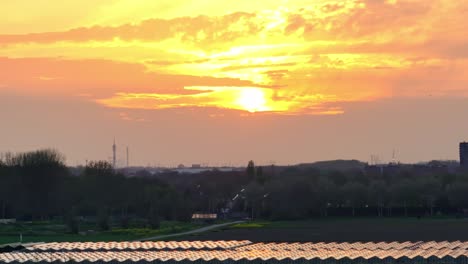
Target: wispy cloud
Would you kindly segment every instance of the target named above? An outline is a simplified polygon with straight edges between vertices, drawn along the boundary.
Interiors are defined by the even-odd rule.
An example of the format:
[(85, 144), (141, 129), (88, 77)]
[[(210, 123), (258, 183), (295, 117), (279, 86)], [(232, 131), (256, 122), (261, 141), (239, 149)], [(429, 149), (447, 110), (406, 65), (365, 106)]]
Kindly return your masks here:
[(144, 118), (140, 117), (135, 117), (126, 112), (120, 112), (119, 114), (119, 118), (124, 121), (142, 122), (144, 122), (148, 121)]

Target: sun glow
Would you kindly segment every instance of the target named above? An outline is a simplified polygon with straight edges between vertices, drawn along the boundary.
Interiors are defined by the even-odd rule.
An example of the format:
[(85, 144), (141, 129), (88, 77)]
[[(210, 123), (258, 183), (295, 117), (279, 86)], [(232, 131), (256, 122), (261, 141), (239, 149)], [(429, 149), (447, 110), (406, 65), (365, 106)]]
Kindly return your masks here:
[(258, 88), (248, 88), (241, 90), (238, 97), (236, 101), (237, 104), (247, 111), (251, 112), (251, 113), (255, 112), (266, 111), (272, 110), (270, 108), (266, 106), (267, 101), (265, 97), (265, 94), (263, 90)]
[[(186, 86), (183, 90), (191, 92), (187, 94), (169, 94), (147, 93), (118, 93), (111, 97), (97, 100), (97, 102), (108, 107), (138, 109), (165, 109), (185, 107), (212, 107), (222, 109), (228, 109), (246, 111), (252, 113), (261, 112), (281, 114), (292, 114), (300, 112), (306, 114), (343, 114), (342, 109), (333, 105), (327, 106), (319, 105), (324, 102), (333, 102), (337, 99), (321, 94), (297, 96), (292, 96), (286, 93), (277, 91), (271, 88), (236, 86)], [(303, 111), (304, 106), (307, 106), (307, 110)]]
[[(47, 96), (77, 96), (82, 100), (90, 100), (112, 108), (143, 109), (214, 108), (255, 113), (293, 115), (316, 114), (343, 114), (344, 102), (365, 102), (400, 96), (426, 96), (429, 89), (432, 95), (466, 96), (466, 76), (468, 61), (464, 48), (467, 41), (464, 26), (466, 5), (464, 0), (413, 0), (409, 1), (387, 0), (330, 0), (258, 1), (240, 0), (226, 10), (225, 1), (189, 0), (166, 0), (36, 1), (21, 0), (17, 1), (2, 1), (1, 7), (8, 16), (0, 16), (0, 92)], [(55, 8), (44, 8), (42, 16), (34, 10), (43, 7), (42, 1)], [(450, 17), (442, 25), (440, 17)], [(445, 85), (438, 85), (442, 78)]]

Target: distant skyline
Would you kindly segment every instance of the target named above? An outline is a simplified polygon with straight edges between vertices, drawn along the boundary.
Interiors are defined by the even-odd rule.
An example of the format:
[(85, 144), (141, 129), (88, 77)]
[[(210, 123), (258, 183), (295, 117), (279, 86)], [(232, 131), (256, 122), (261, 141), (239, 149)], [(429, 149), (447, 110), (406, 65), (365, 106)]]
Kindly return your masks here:
[(382, 161), (391, 161), (394, 149), (399, 161), (411, 163), (436, 159), (458, 160), (458, 143), (468, 140), (468, 39), (466, 32), (467, 4), (461, 0), (352, 0), (236, 1), (231, 3), (209, 0), (104, 0), (100, 1), (19, 0), (0, 3), (3, 14), (0, 18), (0, 152), (54, 148), (65, 154), (69, 165), (84, 164), (86, 160), (112, 160), (112, 143), (115, 136), (121, 164), (126, 164), (126, 146), (130, 149), (130, 164), (172, 166), (180, 164), (207, 163), (213, 165), (246, 164), (250, 159), (262, 164), (289, 164), (338, 159), (370, 160), (371, 155), (378, 155)]

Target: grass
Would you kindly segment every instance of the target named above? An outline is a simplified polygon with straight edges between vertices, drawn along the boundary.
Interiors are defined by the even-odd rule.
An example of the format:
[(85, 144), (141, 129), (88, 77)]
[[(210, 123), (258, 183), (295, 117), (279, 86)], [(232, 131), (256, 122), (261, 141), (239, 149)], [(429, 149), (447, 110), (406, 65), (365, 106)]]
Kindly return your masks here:
[[(416, 219), (418, 218), (335, 218), (327, 218), (293, 221), (266, 221), (262, 220), (240, 223), (201, 234), (192, 235), (169, 239), (194, 240), (201, 240), (205, 239), (214, 240), (246, 239), (264, 241), (326, 241), (330, 240), (343, 241), (349, 241), (359, 239), (366, 241), (396, 240), (457, 240), (468, 236), (468, 219), (462, 219), (438, 217)], [(12, 225), (0, 225), (0, 244), (13, 243), (19, 242), (19, 233), (23, 234), (23, 242), (47, 242), (122, 241), (134, 240), (156, 236), (184, 232), (199, 228), (207, 224), (162, 221), (160, 229), (155, 230), (132, 225), (127, 230), (114, 225), (111, 231), (91, 231), (81, 235), (67, 233), (66, 226), (58, 222), (46, 222), (20, 223)], [(82, 224), (79, 230), (96, 230), (95, 224)]]
[(397, 217), (387, 218), (351, 217), (329, 217), (327, 218), (321, 218), (305, 220), (275, 221), (271, 221), (257, 220), (233, 225), (226, 228), (227, 229), (244, 229), (267, 228), (278, 228), (285, 229), (304, 228), (314, 226), (321, 226), (327, 224), (350, 224), (357, 223), (362, 224), (394, 225), (398, 226), (400, 224), (418, 224), (441, 223), (446, 223), (446, 224), (468, 222), (468, 219), (464, 219), (444, 217), (429, 217), (418, 219), (414, 217)]
[(261, 221), (262, 222), (258, 221), (260, 222), (249, 222), (236, 224), (228, 227), (228, 228), (232, 229), (236, 229), (253, 228), (262, 228), (271, 224), (271, 222), (267, 222)]
[[(83, 242), (112, 241), (124, 241), (137, 239), (138, 237), (130, 235), (126, 236), (103, 233), (102, 234), (90, 235), (84, 236), (71, 234), (51, 235), (27, 235), (23, 236), (23, 243), (36, 242)], [(19, 236), (2, 236), (0, 239), (0, 244), (16, 243), (19, 242)]]
[(362, 217), (350, 218), (331, 218), (327, 218), (293, 221), (254, 221), (238, 224), (223, 228), (219, 230), (188, 236), (176, 237), (177, 240), (248, 240), (256, 242), (341, 242), (361, 241), (363, 242), (376, 241), (445, 241), (465, 240), (468, 235), (468, 219), (464, 219), (437, 217), (430, 218), (426, 217), (420, 219), (414, 218), (401, 218), (397, 217), (393, 218), (366, 218)]
[(65, 225), (56, 223), (47, 222), (37, 223), (21, 223), (5, 225), (0, 225), (0, 244), (15, 243), (19, 242), (21, 233), (23, 243), (34, 242), (81, 242), (88, 241), (92, 242), (101, 241), (122, 241), (135, 240), (154, 236), (170, 234), (188, 231), (202, 227), (204, 224), (194, 223), (188, 223), (169, 221), (162, 221), (160, 229), (155, 229), (136, 227), (132, 227), (125, 229), (114, 226), (111, 231), (96, 231), (95, 225), (89, 224), (82, 224), (79, 229), (85, 231), (90, 230), (90, 232), (84, 232), (80, 234), (73, 234), (67, 233), (67, 229)]

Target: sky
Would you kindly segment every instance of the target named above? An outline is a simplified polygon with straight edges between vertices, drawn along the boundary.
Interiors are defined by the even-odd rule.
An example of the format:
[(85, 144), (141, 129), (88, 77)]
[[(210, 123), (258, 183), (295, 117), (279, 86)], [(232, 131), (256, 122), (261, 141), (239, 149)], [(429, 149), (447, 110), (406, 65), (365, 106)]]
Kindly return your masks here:
[(416, 162), (437, 159), (458, 160), (458, 142), (468, 140), (468, 37), (465, 19), (468, 14), (468, 2), (464, 0), (281, 0), (277, 1), (151, 0), (0, 0), (0, 152), (19, 152), (43, 148), (54, 148), (62, 152), (70, 165), (84, 164), (86, 160), (110, 160), (114, 136), (117, 144), (119, 165), (125, 165), (125, 148), (129, 147), (131, 165), (169, 166), (199, 164), (214, 166), (245, 165), (251, 159), (260, 164), (289, 164), (335, 159), (357, 159), (369, 162), (372, 154), (384, 161)]

